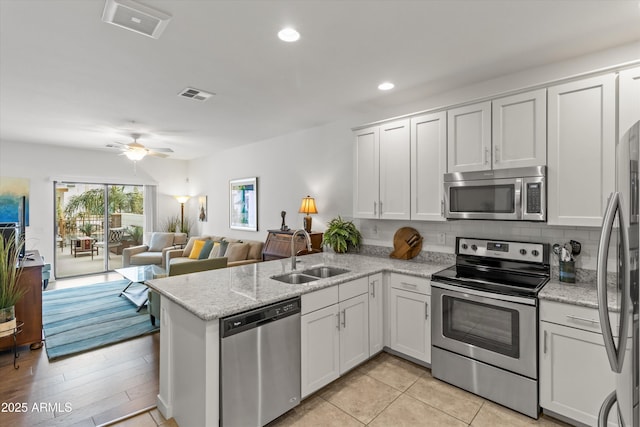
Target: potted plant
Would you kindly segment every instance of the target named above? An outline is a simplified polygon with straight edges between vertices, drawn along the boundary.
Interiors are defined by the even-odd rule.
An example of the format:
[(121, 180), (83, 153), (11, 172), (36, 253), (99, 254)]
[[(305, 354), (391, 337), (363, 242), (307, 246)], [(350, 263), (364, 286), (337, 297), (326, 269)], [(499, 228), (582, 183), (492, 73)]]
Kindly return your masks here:
[(357, 249), (360, 247), (361, 235), (352, 221), (345, 221), (339, 216), (331, 220), (328, 224), (327, 230), (324, 233), (322, 244), (330, 247), (337, 253), (346, 253), (350, 248)]
[(139, 245), (142, 243), (143, 237), (143, 227), (134, 225), (133, 225), (129, 227), (129, 233), (133, 242), (134, 245)]
[(0, 337), (12, 334), (16, 326), (15, 309), (15, 305), (24, 294), (25, 290), (19, 286), (19, 281), (23, 268), (19, 261), (20, 250), (24, 242), (17, 243), (12, 240), (7, 242), (3, 239), (0, 239)]
[(83, 225), (79, 227), (79, 229), (85, 236), (90, 237), (93, 231), (93, 225), (90, 223), (84, 223)]

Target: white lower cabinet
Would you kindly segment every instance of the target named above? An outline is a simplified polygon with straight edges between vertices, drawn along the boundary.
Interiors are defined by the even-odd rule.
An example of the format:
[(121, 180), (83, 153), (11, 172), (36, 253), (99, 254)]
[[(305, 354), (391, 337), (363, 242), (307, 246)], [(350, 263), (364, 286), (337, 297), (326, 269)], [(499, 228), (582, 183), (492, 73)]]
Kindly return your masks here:
[(302, 300), (301, 333), (301, 393), (303, 398), (333, 381), (341, 375), (369, 358), (369, 314), (368, 279), (366, 277), (334, 287), (303, 295)]
[(390, 346), (393, 350), (427, 363), (431, 363), (431, 329), (430, 306), (430, 282), (424, 279), (396, 274), (390, 274), (389, 307)]
[[(541, 301), (540, 310), (540, 358), (539, 362), (540, 384), (540, 406), (547, 410), (591, 426), (596, 426), (599, 409), (608, 394), (615, 389), (615, 378), (610, 369), (599, 326), (597, 310), (555, 302)], [(612, 415), (609, 420), (608, 426), (615, 427), (617, 423)], [(614, 408), (610, 414), (616, 414)]]

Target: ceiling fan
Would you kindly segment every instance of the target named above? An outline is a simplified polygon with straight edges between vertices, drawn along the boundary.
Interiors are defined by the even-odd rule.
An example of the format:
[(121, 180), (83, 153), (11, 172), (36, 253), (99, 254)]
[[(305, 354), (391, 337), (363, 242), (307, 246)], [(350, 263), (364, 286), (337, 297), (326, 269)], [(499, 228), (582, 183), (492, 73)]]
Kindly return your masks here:
[(173, 153), (172, 148), (155, 148), (147, 147), (137, 141), (141, 134), (130, 134), (134, 141), (127, 144), (115, 141), (115, 144), (107, 144), (107, 148), (115, 148), (121, 150), (124, 155), (129, 159), (135, 162), (140, 160), (147, 155), (164, 158), (168, 157), (167, 153)]

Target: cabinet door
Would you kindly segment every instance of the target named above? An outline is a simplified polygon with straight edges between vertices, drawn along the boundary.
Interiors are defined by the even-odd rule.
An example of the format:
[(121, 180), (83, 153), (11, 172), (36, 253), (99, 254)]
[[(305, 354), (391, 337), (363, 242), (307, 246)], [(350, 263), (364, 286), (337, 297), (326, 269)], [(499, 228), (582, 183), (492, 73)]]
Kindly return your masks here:
[(431, 340), (430, 331), (431, 329), (429, 308), (430, 296), (394, 288), (390, 288), (390, 344), (391, 348), (399, 352), (427, 363), (431, 363)]
[(340, 339), (340, 374), (348, 371), (365, 361), (369, 358), (369, 313), (368, 294), (366, 293), (347, 300), (340, 303), (340, 318), (341, 322)]
[(372, 356), (382, 350), (384, 345), (383, 328), (384, 323), (383, 310), (383, 295), (382, 272), (369, 277), (369, 355)]
[(301, 392), (304, 397), (326, 385), (339, 377), (340, 373), (340, 353), (339, 308), (337, 303), (333, 305), (301, 316)]
[(548, 123), (548, 170), (547, 177), (548, 199), (548, 221), (549, 225), (588, 226), (600, 227), (609, 194), (615, 189), (615, 133), (616, 101), (615, 96), (616, 76), (612, 74), (605, 75), (555, 86), (549, 88)]
[(547, 160), (546, 115), (546, 88), (534, 91), (518, 94), (498, 99), (492, 101), (492, 116), (493, 124), (492, 128), (493, 164), (493, 169), (501, 169), (508, 168), (546, 165)]
[(380, 165), (380, 172), (379, 215), (381, 219), (410, 219), (410, 181), (411, 177), (410, 170), (410, 120), (402, 120), (385, 124), (380, 127), (380, 151), (379, 155)]
[(491, 169), (491, 102), (487, 101), (449, 110), (447, 114), (447, 124), (448, 128), (447, 141), (448, 172), (457, 172), (474, 171)]
[[(556, 413), (592, 426), (596, 426), (599, 409), (609, 393), (615, 389), (615, 378), (610, 369), (601, 334), (541, 321), (540, 336), (540, 406)], [(615, 407), (610, 413), (609, 426), (615, 427)]]
[(446, 111), (412, 118), (411, 123), (411, 220), (419, 220), (444, 221), (443, 175), (446, 171)]
[(640, 120), (640, 67), (621, 71), (619, 75), (619, 136), (622, 136), (635, 123)]
[(379, 127), (375, 127), (357, 131), (355, 135), (354, 178), (354, 217), (359, 218), (378, 218), (379, 184)]

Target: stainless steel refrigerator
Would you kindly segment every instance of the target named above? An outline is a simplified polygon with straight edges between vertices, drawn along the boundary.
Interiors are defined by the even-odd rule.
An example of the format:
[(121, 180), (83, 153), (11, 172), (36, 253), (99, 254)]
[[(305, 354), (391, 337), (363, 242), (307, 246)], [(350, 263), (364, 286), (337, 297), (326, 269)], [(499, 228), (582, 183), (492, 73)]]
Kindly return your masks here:
[[(600, 323), (610, 367), (616, 378), (616, 389), (611, 392), (600, 407), (598, 426), (606, 426), (610, 411), (617, 412), (618, 425), (626, 427), (640, 427), (640, 417), (638, 401), (639, 371), (640, 362), (639, 349), (639, 330), (638, 292), (640, 239), (639, 218), (639, 181), (640, 143), (639, 138), (640, 122), (637, 122), (621, 137), (616, 146), (616, 191), (610, 195), (603, 222), (597, 258), (597, 280)], [(617, 272), (615, 285), (607, 285), (607, 263), (609, 248), (612, 241), (617, 247)]]

